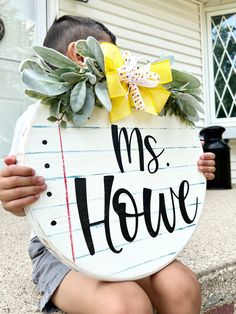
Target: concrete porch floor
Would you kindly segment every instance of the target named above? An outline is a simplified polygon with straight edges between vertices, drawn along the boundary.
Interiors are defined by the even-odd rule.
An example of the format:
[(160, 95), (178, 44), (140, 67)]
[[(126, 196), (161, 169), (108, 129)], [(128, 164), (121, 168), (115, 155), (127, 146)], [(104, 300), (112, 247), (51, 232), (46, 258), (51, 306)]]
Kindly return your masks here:
[[(193, 237), (188, 245), (179, 257), (182, 262), (190, 267), (198, 276), (202, 286), (203, 308), (203, 313), (210, 308), (214, 308), (223, 304), (231, 304), (236, 302), (236, 186), (231, 190), (208, 190), (203, 213), (196, 231)], [(30, 228), (26, 218), (18, 218), (0, 209), (0, 241), (1, 245), (0, 264), (0, 314), (9, 313), (17, 314), (22, 313), (39, 313), (38, 306), (39, 295), (34, 285), (31, 281), (31, 263), (27, 251), (30, 234)], [(213, 312), (216, 313), (233, 313), (232, 312)]]

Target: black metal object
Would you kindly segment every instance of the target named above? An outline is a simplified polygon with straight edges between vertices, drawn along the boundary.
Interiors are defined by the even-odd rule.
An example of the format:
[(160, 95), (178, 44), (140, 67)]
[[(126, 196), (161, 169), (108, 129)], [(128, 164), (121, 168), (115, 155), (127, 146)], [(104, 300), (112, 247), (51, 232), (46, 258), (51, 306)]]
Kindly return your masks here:
[(232, 189), (231, 177), (230, 156), (230, 148), (228, 144), (222, 139), (222, 135), (226, 128), (219, 126), (212, 126), (202, 129), (199, 134), (202, 136), (205, 143), (203, 147), (204, 152), (212, 152), (215, 154), (216, 158), (215, 157), (216, 166), (215, 179), (207, 181), (207, 189)]
[(0, 40), (2, 40), (5, 34), (5, 26), (3, 21), (0, 17)]
[(75, 0), (77, 1), (85, 3), (88, 3), (89, 0)]

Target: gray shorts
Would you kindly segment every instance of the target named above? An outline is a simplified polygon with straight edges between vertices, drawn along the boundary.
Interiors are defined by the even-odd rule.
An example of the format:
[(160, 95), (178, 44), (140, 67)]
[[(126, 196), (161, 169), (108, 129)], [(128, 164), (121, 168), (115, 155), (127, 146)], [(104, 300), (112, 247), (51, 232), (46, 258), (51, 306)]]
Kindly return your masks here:
[(49, 300), (65, 276), (70, 270), (70, 268), (66, 266), (53, 256), (40, 241), (36, 236), (31, 241), (29, 248), (29, 254), (32, 260), (33, 266), (33, 271), (32, 273), (33, 281), (37, 286), (42, 296), (40, 303), (40, 310), (49, 313), (54, 311), (58, 308)]

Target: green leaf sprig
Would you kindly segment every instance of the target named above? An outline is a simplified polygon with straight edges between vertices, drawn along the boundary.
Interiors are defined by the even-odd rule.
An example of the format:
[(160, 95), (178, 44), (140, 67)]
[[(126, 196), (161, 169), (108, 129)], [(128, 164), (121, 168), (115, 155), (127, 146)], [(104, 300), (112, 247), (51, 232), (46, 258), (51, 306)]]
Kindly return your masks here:
[(201, 84), (199, 80), (194, 76), (192, 74), (174, 69), (172, 69), (172, 73), (173, 81), (163, 86), (171, 92), (169, 98), (162, 111), (159, 115), (174, 115), (179, 117), (181, 121), (188, 125), (192, 125), (199, 120), (199, 113), (204, 113), (202, 106), (198, 103), (204, 103), (200, 96), (202, 92), (201, 89)]
[(41, 101), (42, 104), (49, 106), (50, 114), (48, 120), (52, 122), (59, 121), (61, 127), (67, 127), (67, 121), (70, 121), (77, 126), (83, 124), (91, 115), (95, 105), (106, 108), (109, 111), (111, 111), (111, 103), (108, 92), (104, 69), (104, 60), (103, 53), (99, 44), (94, 37), (88, 37), (87, 40), (79, 40), (76, 44), (76, 50), (84, 59), (84, 67), (81, 66), (62, 54), (50, 48), (39, 46), (35, 46), (32, 48), (38, 59), (30, 59), (26, 60), (21, 64), (20, 69), (22, 80), (27, 87), (25, 94), (30, 97)]

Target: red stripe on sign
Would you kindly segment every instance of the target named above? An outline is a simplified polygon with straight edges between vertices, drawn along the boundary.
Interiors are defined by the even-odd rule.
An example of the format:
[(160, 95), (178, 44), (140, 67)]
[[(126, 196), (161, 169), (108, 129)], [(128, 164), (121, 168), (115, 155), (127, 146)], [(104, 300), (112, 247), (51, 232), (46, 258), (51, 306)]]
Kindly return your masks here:
[(69, 198), (67, 180), (66, 171), (64, 155), (62, 139), (61, 130), (59, 123), (58, 121), (58, 127), (60, 143), (61, 157), (62, 157), (63, 173), (65, 189), (66, 200), (67, 214), (69, 229), (70, 240), (71, 246), (71, 250), (73, 262), (75, 262), (74, 246), (73, 242), (72, 229), (71, 219), (69, 202)]

